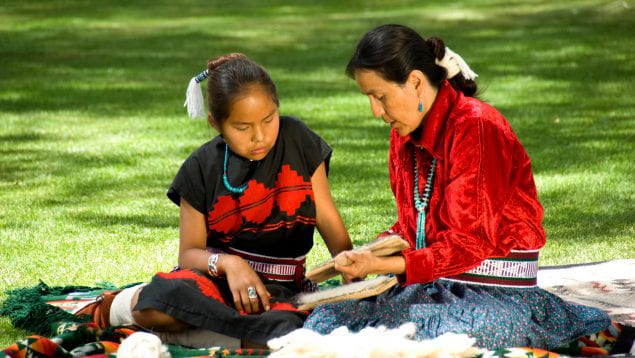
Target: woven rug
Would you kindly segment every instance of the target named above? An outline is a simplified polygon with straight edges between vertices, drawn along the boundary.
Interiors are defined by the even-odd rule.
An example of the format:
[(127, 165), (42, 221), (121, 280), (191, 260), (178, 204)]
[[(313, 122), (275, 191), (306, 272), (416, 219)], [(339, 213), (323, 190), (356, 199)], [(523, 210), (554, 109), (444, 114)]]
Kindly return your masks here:
[[(60, 323), (54, 327), (59, 334), (52, 337), (47, 337), (36, 335), (23, 338), (0, 352), (0, 358), (9, 357), (13, 358), (34, 357), (40, 358), (69, 357), (116, 358), (119, 345), (136, 330), (131, 327), (113, 327), (106, 330), (101, 330), (93, 323)], [(583, 337), (554, 351), (548, 351), (536, 348), (520, 347), (513, 347), (489, 351), (483, 351), (473, 358), (535, 358), (553, 358), (561, 356), (608, 356), (615, 345), (622, 326), (615, 324), (610, 329), (591, 336)], [(249, 356), (254, 357), (265, 357), (272, 353), (268, 350), (258, 349), (228, 349), (221, 347), (215, 347), (204, 349), (191, 349), (183, 347), (169, 345), (168, 350), (173, 358), (207, 357), (212, 358)], [(305, 352), (307, 357), (317, 357), (310, 352)]]
[(607, 312), (612, 320), (630, 326), (635, 326), (635, 259), (627, 259), (578, 265), (541, 267), (538, 273), (538, 285), (568, 301), (599, 308)]

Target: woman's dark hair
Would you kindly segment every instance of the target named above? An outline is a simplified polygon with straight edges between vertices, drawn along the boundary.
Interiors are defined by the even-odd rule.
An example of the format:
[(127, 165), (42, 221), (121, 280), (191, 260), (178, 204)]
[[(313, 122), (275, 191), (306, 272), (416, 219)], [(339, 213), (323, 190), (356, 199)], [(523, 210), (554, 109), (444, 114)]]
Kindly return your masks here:
[(207, 80), (208, 107), (213, 119), (217, 124), (221, 124), (230, 115), (229, 111), (232, 104), (236, 99), (247, 91), (251, 85), (258, 85), (270, 95), (272, 100), (278, 107), (279, 103), (275, 85), (265, 69), (256, 63), (248, 59), (245, 55), (238, 53), (232, 53), (209, 59), (207, 67), (209, 72)]
[[(410, 28), (402, 25), (388, 24), (376, 28), (366, 33), (359, 42), (353, 55), (346, 68), (346, 74), (353, 79), (356, 70), (371, 70), (377, 72), (383, 79), (400, 84), (404, 84), (412, 70), (419, 70), (424, 73), (435, 88), (439, 88), (448, 75), (446, 69), (436, 64), (435, 60), (442, 60), (445, 54), (445, 44), (441, 39), (433, 37), (426, 39), (422, 38), (417, 32)], [(460, 73), (448, 80), (454, 88), (461, 91), (467, 96), (474, 96), (477, 90), (477, 86), (475, 82), (466, 78)]]

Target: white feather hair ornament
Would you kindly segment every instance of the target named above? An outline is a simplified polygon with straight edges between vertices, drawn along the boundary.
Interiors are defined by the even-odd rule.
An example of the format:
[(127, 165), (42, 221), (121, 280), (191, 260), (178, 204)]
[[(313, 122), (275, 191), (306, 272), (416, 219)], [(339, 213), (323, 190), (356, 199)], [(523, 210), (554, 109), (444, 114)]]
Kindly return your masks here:
[(198, 75), (192, 78), (189, 83), (186, 93), (186, 97), (184, 105), (187, 108), (188, 114), (192, 119), (199, 118), (206, 118), (205, 108), (203, 94), (201, 88), (200, 83), (208, 77), (209, 71), (205, 70)]
[(446, 47), (444, 57), (440, 60), (436, 59), (435, 62), (438, 65), (445, 68), (448, 73), (448, 78), (452, 78), (460, 72), (463, 76), (463, 77), (470, 80), (474, 80), (478, 76), (469, 66), (462, 57), (451, 50), (450, 48)]

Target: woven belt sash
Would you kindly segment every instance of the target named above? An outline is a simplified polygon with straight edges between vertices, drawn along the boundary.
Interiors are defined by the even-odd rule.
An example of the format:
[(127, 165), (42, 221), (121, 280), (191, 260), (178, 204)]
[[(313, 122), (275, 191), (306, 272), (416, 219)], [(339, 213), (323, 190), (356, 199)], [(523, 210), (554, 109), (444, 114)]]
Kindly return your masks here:
[(231, 248), (220, 249), (213, 247), (208, 247), (207, 250), (212, 253), (236, 255), (242, 258), (258, 273), (269, 280), (287, 282), (296, 282), (300, 288), (304, 280), (306, 256), (294, 258), (285, 258), (273, 257), (251, 253)]
[(441, 278), (445, 280), (490, 286), (513, 287), (533, 287), (537, 285), (537, 278), (539, 250), (512, 250), (507, 257), (486, 259), (477, 267), (459, 275)]

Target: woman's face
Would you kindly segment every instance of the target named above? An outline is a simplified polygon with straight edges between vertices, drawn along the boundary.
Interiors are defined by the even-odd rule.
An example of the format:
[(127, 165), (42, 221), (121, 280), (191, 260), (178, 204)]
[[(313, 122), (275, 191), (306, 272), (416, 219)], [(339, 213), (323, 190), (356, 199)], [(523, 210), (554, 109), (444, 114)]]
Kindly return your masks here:
[(278, 107), (269, 94), (256, 84), (248, 88), (246, 92), (235, 100), (230, 106), (229, 117), (225, 119), (217, 130), (222, 134), (225, 141), (233, 152), (242, 157), (251, 160), (262, 160), (274, 146), (278, 136), (279, 128), (279, 118)]
[(370, 70), (357, 70), (355, 73), (355, 79), (362, 93), (369, 97), (372, 112), (375, 117), (381, 117), (384, 122), (388, 124), (397, 131), (400, 136), (405, 136), (409, 134), (419, 127), (426, 111), (422, 112), (418, 111), (420, 100), (418, 93), (418, 85), (410, 75), (404, 84), (399, 84), (383, 79), (377, 72)]

